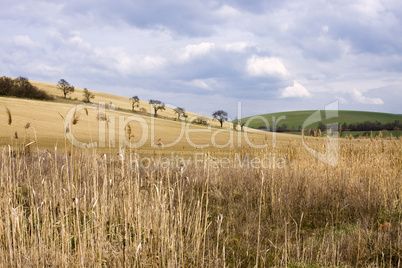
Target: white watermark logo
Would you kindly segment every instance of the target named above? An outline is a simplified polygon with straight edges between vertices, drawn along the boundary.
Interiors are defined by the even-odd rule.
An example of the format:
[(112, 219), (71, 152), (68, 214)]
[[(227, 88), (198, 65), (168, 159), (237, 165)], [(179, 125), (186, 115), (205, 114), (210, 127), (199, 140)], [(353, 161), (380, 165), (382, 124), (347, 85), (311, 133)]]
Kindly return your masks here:
[[(327, 132), (326, 139), (326, 149), (325, 153), (322, 153), (309, 147), (306, 142), (304, 134), (304, 130), (309, 126), (315, 123), (322, 121), (321, 115), (321, 111), (317, 110), (303, 123), (303, 127), (302, 132), (303, 133), (302, 142), (305, 149), (313, 156), (319, 160), (329, 165), (334, 167), (338, 165), (339, 152), (338, 129), (338, 123), (327, 124), (326, 128)], [(338, 109), (339, 111), (338, 100), (325, 106), (325, 119), (329, 119), (338, 117)]]
[[(203, 128), (195, 127), (200, 116), (194, 116), (176, 122), (175, 129), (179, 131), (173, 141), (160, 143), (155, 134), (158, 124), (151, 105), (150, 108), (149, 120), (146, 120), (146, 116), (137, 114), (132, 114), (128, 116), (115, 114), (116, 109), (114, 105), (105, 103), (93, 104), (86, 103), (77, 105), (70, 109), (65, 117), (64, 126), (66, 138), (73, 146), (81, 148), (104, 148), (109, 147), (130, 148), (140, 148), (148, 143), (151, 148), (170, 148), (176, 145), (184, 139), (188, 145), (194, 148), (202, 149), (207, 148), (228, 148), (241, 147), (243, 142), (248, 146), (255, 149), (262, 149), (267, 148), (270, 144), (257, 144), (250, 139), (248, 131), (233, 131), (234, 126), (231, 119), (228, 120), (228, 127), (221, 128), (217, 127), (213, 127), (209, 119), (204, 118)], [(74, 136), (73, 127), (78, 114), (84, 111), (88, 114), (89, 109), (97, 112), (98, 136), (94, 141), (86, 142), (80, 140)], [(248, 119), (242, 126), (247, 128), (254, 120), (262, 120), (265, 125), (266, 130), (272, 131), (272, 147), (276, 148), (276, 126), (279, 121), (285, 119), (284, 115), (278, 118), (272, 117), (272, 130), (267, 119), (262, 116), (255, 116)], [(128, 128), (132, 122), (136, 127), (136, 142), (126, 135)], [(201, 141), (194, 137), (198, 134), (210, 136), (209, 141)], [(237, 118), (241, 118), (241, 104), (239, 101), (238, 106)], [(219, 136), (225, 136), (226, 140), (222, 143), (218, 143)], [(237, 135), (237, 143), (235, 140), (235, 135)]]
[[(242, 121), (242, 126), (241, 131), (236, 130), (230, 118), (228, 127), (221, 128), (211, 126), (209, 119), (205, 119), (203, 128), (198, 127), (194, 127), (200, 117), (196, 116), (177, 121), (175, 128), (179, 132), (173, 141), (162, 143), (157, 141), (155, 131), (158, 124), (156, 121), (156, 115), (152, 113), (153, 109), (150, 104), (150, 112), (148, 121), (146, 116), (137, 114), (125, 115), (117, 115), (115, 106), (111, 103), (88, 104), (80, 104), (74, 107), (65, 115), (64, 126), (66, 138), (72, 145), (81, 148), (110, 148), (117, 147), (120, 149), (125, 148), (136, 149), (146, 145), (152, 148), (170, 148), (176, 145), (183, 140), (189, 145), (194, 148), (200, 149), (209, 148), (229, 148), (242, 147), (244, 141), (248, 147), (255, 149), (264, 149), (269, 147), (268, 143), (259, 144), (250, 139), (248, 130), (243, 132), (243, 127), (248, 127), (254, 120), (262, 122), (264, 130), (271, 132), (272, 142), (271, 147), (276, 148), (276, 130), (279, 122), (286, 119), (286, 115), (278, 118), (272, 117), (270, 123), (265, 116), (255, 116), (251, 117), (246, 121)], [(339, 154), (338, 133), (338, 123), (328, 124), (326, 128), (325, 153), (322, 153), (308, 146), (304, 134), (305, 129), (315, 123), (322, 121), (320, 109), (311, 115), (303, 124), (302, 133), (302, 143), (304, 147), (308, 152), (319, 160), (331, 166), (337, 166)], [(77, 114), (84, 111), (88, 115), (89, 110), (97, 111), (98, 137), (90, 142), (81, 141), (74, 136), (72, 126), (77, 123)], [(325, 119), (329, 119), (338, 117), (338, 100), (325, 106)], [(130, 123), (135, 124), (135, 131), (136, 135), (134, 139), (127, 135), (127, 127), (131, 130)], [(237, 118), (242, 118), (242, 110), (241, 103), (238, 101)], [(218, 143), (218, 135), (227, 137), (223, 143)], [(201, 136), (208, 136), (210, 141), (196, 139)], [(250, 162), (252, 166), (259, 163), (258, 159)], [(263, 160), (261, 165), (264, 166), (267, 161)], [(235, 135), (237, 135), (237, 144), (235, 141)]]
[(147, 156), (143, 156), (138, 153), (131, 153), (127, 159), (129, 161), (132, 168), (149, 170), (168, 169), (177, 169), (182, 171), (180, 172), (185, 172), (190, 166), (194, 166), (195, 168), (226, 169), (236, 168), (247, 169), (282, 169), (286, 168), (286, 158), (276, 153), (269, 153), (263, 156), (251, 156), (250, 154), (240, 155), (239, 153), (235, 153), (233, 157), (222, 157), (212, 156), (206, 153), (196, 153), (192, 156), (181, 156), (172, 152), (169, 156), (153, 157)]

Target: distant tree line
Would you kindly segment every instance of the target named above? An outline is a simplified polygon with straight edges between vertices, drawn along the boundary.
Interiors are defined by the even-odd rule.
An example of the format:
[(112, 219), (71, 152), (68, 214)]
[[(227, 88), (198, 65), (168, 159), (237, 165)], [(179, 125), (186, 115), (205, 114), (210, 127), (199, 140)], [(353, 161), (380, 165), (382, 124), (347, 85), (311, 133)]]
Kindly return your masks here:
[(344, 123), (342, 124), (342, 128), (343, 130), (352, 131), (373, 131), (386, 130), (390, 131), (395, 130), (401, 130), (402, 128), (402, 124), (399, 120), (395, 120), (394, 122), (387, 123), (383, 123), (376, 121), (374, 122), (366, 121), (362, 123), (352, 123), (348, 125), (348, 124)]
[(4, 77), (0, 77), (0, 96), (9, 96), (21, 98), (37, 99), (42, 100), (53, 100), (53, 97), (44, 91), (39, 89), (35, 86), (31, 84), (27, 78), (21, 76), (15, 79), (8, 77), (2, 76)]
[[(362, 123), (349, 123), (351, 124), (343, 123), (340, 129), (343, 131), (375, 131), (386, 130), (390, 131), (395, 130), (402, 130), (402, 123), (398, 120), (393, 121), (395, 122), (383, 123), (377, 121), (373, 122), (369, 121), (366, 121)], [(293, 127), (289, 128), (287, 124), (283, 124), (276, 127), (276, 132), (301, 132), (301, 125), (297, 129)], [(317, 126), (317, 130), (326, 131), (328, 127), (324, 123), (320, 121)], [(259, 129), (270, 131), (273, 129), (267, 130), (264, 126), (260, 126)], [(333, 131), (337, 131), (334, 128)]]
[[(283, 123), (285, 124), (278, 125), (276, 126), (275, 131), (276, 132), (301, 132), (302, 129), (300, 125), (298, 128), (292, 127), (293, 128), (289, 128), (287, 124)], [(263, 130), (267, 131), (272, 132), (274, 131), (272, 127), (272, 129), (267, 129), (265, 125), (264, 126), (260, 126), (257, 128)], [(318, 129), (320, 126), (319, 124)]]

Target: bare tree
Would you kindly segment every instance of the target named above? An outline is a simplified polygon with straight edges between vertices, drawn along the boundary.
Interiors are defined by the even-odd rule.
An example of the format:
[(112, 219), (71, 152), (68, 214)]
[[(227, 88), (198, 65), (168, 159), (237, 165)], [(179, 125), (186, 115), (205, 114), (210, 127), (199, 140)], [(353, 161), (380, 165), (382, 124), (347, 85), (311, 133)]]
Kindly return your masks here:
[(67, 95), (74, 92), (75, 90), (76, 89), (65, 80), (64, 79), (60, 79), (58, 83), (57, 88), (63, 92), (64, 96), (65, 99)]
[(246, 123), (246, 121), (242, 121), (240, 120), (239, 124), (241, 128), (241, 132), (245, 131), (244, 130), (244, 127)]
[(227, 112), (222, 110), (217, 110), (219, 111), (216, 111), (212, 114), (213, 118), (217, 119), (220, 123), (221, 127), (223, 126), (223, 122), (228, 120), (228, 114)]
[(148, 103), (152, 104), (152, 105), (154, 109), (154, 116), (157, 117), (157, 112), (160, 110), (165, 110), (165, 104), (162, 102), (158, 100), (154, 100), (152, 99), (148, 101), (150, 102)]
[(181, 107), (176, 107), (174, 110), (178, 117), (177, 118), (178, 121), (182, 115), (184, 117), (187, 118), (187, 116), (185, 112), (185, 109)]
[(139, 108), (139, 97), (137, 96), (132, 96), (134, 97), (130, 98), (132, 102), (132, 110), (134, 113), (135, 107)]
[(93, 100), (95, 97), (96, 96), (92, 93), (86, 88), (84, 88), (83, 95), (84, 99), (83, 97), (83, 101), (86, 103), (90, 103), (92, 98)]
[(233, 123), (233, 130), (237, 130), (237, 126), (239, 125), (240, 120), (236, 118), (235, 117), (235, 121), (234, 119), (232, 123)]

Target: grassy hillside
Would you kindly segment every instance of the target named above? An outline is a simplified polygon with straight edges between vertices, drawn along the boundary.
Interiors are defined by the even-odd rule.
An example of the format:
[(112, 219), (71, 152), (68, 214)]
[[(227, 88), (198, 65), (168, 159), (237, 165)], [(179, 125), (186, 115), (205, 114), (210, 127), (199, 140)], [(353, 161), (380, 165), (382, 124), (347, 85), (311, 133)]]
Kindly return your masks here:
[[(340, 110), (338, 113), (338, 117), (329, 120), (325, 120), (325, 111), (321, 111), (321, 117), (324, 124), (337, 122), (342, 124), (345, 123), (349, 124), (352, 123), (362, 123), (366, 121), (375, 122), (377, 121), (383, 124), (393, 122), (396, 120), (402, 121), (402, 115), (375, 112), (355, 111)], [(253, 128), (257, 128), (261, 126), (265, 126), (264, 121), (260, 117), (264, 118), (268, 121), (271, 128), (273, 119), (278, 120), (281, 116), (285, 116), (285, 119), (280, 120), (277, 125), (279, 126), (285, 124), (288, 126), (288, 129), (297, 129), (302, 126), (306, 119), (316, 111), (313, 110), (308, 110), (304, 111), (297, 111), (274, 113), (261, 115), (252, 120), (248, 117), (242, 119), (243, 122), (249, 120), (250, 124), (248, 126)], [(311, 128), (317, 128), (318, 122), (308, 126)]]
[[(149, 115), (150, 109), (149, 103), (145, 101), (140, 101), (140, 107), (147, 111), (143, 113), (131, 113), (131, 103), (130, 98), (92, 91), (95, 95), (94, 106), (100, 103), (115, 104), (115, 110), (105, 109), (105, 115), (109, 118), (108, 122), (98, 120), (99, 111), (93, 108), (77, 111), (76, 116), (76, 124), (71, 125), (71, 131), (76, 139), (84, 143), (99, 142), (101, 134), (98, 129), (105, 129), (104, 137), (107, 150), (118, 150), (122, 140), (128, 139), (125, 132), (125, 126), (120, 126), (120, 120), (127, 120), (131, 116), (133, 120), (128, 124), (131, 129), (131, 143), (145, 141), (145, 143), (138, 148), (145, 153), (151, 153), (156, 149), (168, 154), (173, 151), (178, 152), (191, 152), (206, 148), (211, 148), (216, 145), (223, 147), (223, 150), (228, 150), (241, 140), (245, 143), (244, 133), (232, 132), (230, 123), (226, 122), (223, 129), (218, 128), (220, 122), (210, 119), (211, 127), (175, 121), (176, 115), (172, 108), (166, 107), (166, 110), (158, 112), (158, 118), (154, 118)], [(66, 139), (66, 130), (64, 124), (64, 119), (70, 110), (81, 104), (83, 89), (77, 88), (75, 92), (66, 100), (62, 98), (62, 92), (57, 89), (55, 84), (31, 81), (39, 88), (57, 97), (55, 101), (43, 101), (5, 97), (0, 97), (0, 146), (14, 145), (22, 146), (35, 140), (35, 147), (42, 148), (54, 149), (56, 145), (61, 149), (71, 145)], [(255, 132), (247, 134), (247, 138), (256, 144), (261, 144), (272, 137), (249, 128), (246, 132)], [(8, 124), (7, 108), (12, 116), (12, 124)], [(197, 115), (187, 111), (189, 120)], [(181, 133), (187, 128), (190, 130), (187, 136)], [(277, 140), (287, 141), (287, 136), (283, 136)], [(158, 143), (164, 145), (159, 147), (151, 146)], [(29, 122), (30, 128), (25, 128)], [(146, 125), (141, 126), (140, 122)]]
[[(131, 111), (131, 101), (129, 98), (111, 94), (89, 90), (94, 93), (96, 97), (91, 101), (94, 103), (102, 103), (100, 102), (109, 103), (113, 103), (116, 107), (116, 109)], [(61, 99), (63, 95), (61, 91), (57, 89), (57, 85), (52, 83), (33, 81), (31, 81), (32, 84), (52, 95), (58, 97), (57, 100), (60, 101), (64, 101)], [(67, 96), (73, 100), (75, 99), (79, 101), (83, 100), (83, 88), (75, 88), (75, 92)], [(176, 118), (177, 116), (172, 108), (166, 106), (166, 110), (157, 112), (159, 113), (157, 114), (163, 117), (167, 117)], [(135, 110), (145, 109), (146, 113), (150, 113), (150, 106), (148, 101), (141, 100), (141, 95), (140, 98), (139, 108), (135, 108)], [(199, 115), (189, 112), (185, 111), (189, 117)], [(212, 122), (217, 125), (218, 125), (218, 122)]]

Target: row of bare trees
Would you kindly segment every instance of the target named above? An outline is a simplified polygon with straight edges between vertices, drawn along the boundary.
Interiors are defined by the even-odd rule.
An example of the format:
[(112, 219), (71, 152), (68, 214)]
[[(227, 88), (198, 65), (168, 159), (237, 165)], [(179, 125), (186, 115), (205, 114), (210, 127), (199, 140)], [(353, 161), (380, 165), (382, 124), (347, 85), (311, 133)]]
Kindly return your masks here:
[[(62, 79), (58, 82), (57, 88), (63, 92), (65, 99), (69, 93), (73, 93), (75, 90), (74, 86), (70, 85), (66, 80)], [(159, 100), (151, 99), (150, 98), (149, 102), (152, 106), (154, 110), (154, 116), (157, 117), (159, 111), (165, 110), (165, 103)], [(223, 110), (217, 110), (212, 114), (213, 118), (219, 121), (222, 128), (224, 122), (228, 120), (228, 113)], [(181, 117), (186, 118), (188, 117), (183, 107), (176, 107), (174, 110), (177, 116), (177, 120), (180, 120)], [(83, 94), (84, 98), (83, 101), (88, 103), (96, 96), (85, 88)], [(132, 105), (132, 110), (134, 113), (135, 108), (139, 108), (140, 99), (137, 95), (130, 98)], [(240, 125), (242, 132), (244, 124), (241, 120), (237, 119), (233, 121), (233, 127), (236, 131), (238, 125)]]
[[(154, 110), (154, 116), (157, 117), (157, 114), (159, 110), (165, 110), (165, 103), (164, 103), (161, 101), (152, 99), (148, 101), (152, 106)], [(177, 120), (178, 120), (182, 117), (187, 118), (187, 115), (184, 108), (182, 107), (176, 107), (174, 110), (174, 111), (177, 115)], [(132, 110), (134, 113), (135, 109), (135, 108), (139, 108), (139, 97), (137, 96), (132, 96), (134, 97), (130, 98), (132, 103)]]
[[(220, 126), (223, 127), (223, 122), (227, 121), (228, 119), (228, 114), (226, 111), (222, 110), (217, 110), (212, 114), (213, 118), (219, 121), (220, 122)], [(152, 106), (154, 110), (154, 116), (157, 117), (157, 114), (159, 110), (165, 110), (165, 105), (162, 101), (152, 99), (148, 101)], [(183, 107), (176, 107), (174, 110), (177, 116), (177, 120), (180, 120), (181, 117), (186, 118), (188, 117)], [(140, 101), (138, 96), (134, 96), (130, 99), (132, 103), (132, 110), (134, 113), (135, 109), (135, 108), (139, 108), (139, 101)], [(233, 122), (233, 129), (236, 130), (238, 125), (239, 127), (240, 125), (242, 131), (245, 124), (243, 121), (236, 119)]]

